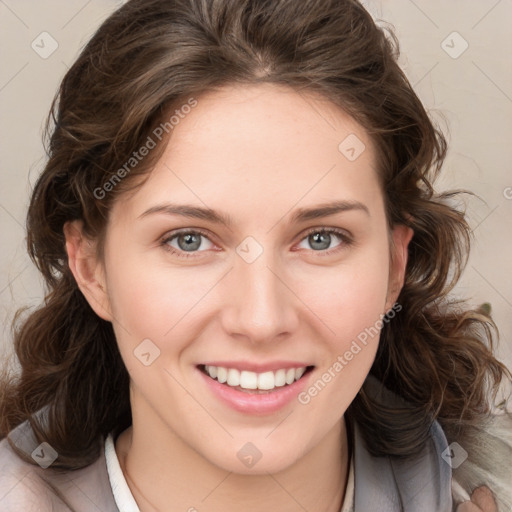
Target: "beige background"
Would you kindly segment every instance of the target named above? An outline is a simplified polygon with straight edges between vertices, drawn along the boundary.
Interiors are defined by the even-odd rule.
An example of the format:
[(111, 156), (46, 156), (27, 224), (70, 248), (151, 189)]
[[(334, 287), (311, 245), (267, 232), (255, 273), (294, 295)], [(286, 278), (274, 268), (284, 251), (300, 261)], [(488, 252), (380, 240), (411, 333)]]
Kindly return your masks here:
[[(468, 201), (468, 214), (475, 237), (473, 252), (462, 280), (456, 290), (457, 295), (467, 297), (473, 305), (489, 301), (501, 332), (500, 357), (512, 367), (512, 286), (511, 282), (512, 232), (512, 68), (511, 64), (512, 40), (509, 22), (512, 18), (512, 3), (508, 0), (367, 0), (365, 4), (373, 15), (394, 25), (402, 49), (401, 64), (420, 98), (449, 135), (450, 150), (440, 188), (465, 188), (475, 192), (483, 199)], [(24, 240), (24, 221), (31, 185), (44, 164), (41, 130), (53, 96), (61, 79), (81, 48), (104, 18), (123, 2), (102, 0), (0, 0), (0, 103), (2, 115), (0, 126), (1, 171), (0, 176), (0, 316), (2, 323), (0, 351), (8, 351), (11, 345), (10, 323), (16, 309), (24, 305), (35, 306), (42, 300), (42, 286), (37, 272), (26, 255)]]

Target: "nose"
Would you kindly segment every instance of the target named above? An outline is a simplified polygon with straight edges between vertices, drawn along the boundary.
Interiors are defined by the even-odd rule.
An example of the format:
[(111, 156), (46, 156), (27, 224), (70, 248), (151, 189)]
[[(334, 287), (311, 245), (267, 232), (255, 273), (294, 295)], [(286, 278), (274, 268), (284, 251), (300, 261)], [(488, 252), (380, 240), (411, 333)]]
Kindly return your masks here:
[(292, 334), (296, 329), (298, 324), (298, 313), (297, 306), (300, 302), (293, 292), (293, 284), (289, 275), (265, 250), (256, 261), (248, 263), (241, 258), (237, 257), (233, 269), (229, 274), (228, 279), (224, 280), (224, 291), (226, 300), (223, 304), (221, 315), (223, 327), (229, 335), (243, 337), (253, 343), (266, 343), (274, 341), (279, 337)]

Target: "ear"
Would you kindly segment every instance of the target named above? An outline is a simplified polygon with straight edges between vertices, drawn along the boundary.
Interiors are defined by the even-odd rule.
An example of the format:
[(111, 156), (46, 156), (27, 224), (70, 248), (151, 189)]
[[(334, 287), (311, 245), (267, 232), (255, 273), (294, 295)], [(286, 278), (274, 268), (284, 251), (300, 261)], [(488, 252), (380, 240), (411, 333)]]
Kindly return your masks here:
[(388, 288), (388, 293), (386, 303), (386, 312), (390, 309), (396, 301), (404, 284), (405, 274), (408, 258), (408, 245), (412, 238), (414, 231), (409, 227), (401, 224), (395, 226), (392, 231), (392, 250), (390, 266), (390, 272)]
[(68, 265), (76, 281), (78, 286), (91, 307), (101, 319), (112, 321), (112, 315), (106, 287), (104, 270), (103, 265), (98, 259), (96, 250), (97, 248), (97, 242), (92, 240), (83, 234), (83, 222), (79, 220), (65, 222), (63, 229), (66, 241), (66, 249), (68, 257)]

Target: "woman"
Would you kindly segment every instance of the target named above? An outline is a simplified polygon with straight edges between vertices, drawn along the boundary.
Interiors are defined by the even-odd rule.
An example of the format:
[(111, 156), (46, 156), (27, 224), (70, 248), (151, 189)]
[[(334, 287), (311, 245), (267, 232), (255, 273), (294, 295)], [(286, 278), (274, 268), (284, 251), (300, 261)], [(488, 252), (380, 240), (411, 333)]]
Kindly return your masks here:
[(21, 322), (14, 341), (23, 372), (19, 379), (5, 377), (1, 402), (1, 456), (0, 492), (5, 510), (188, 510), (431, 511), (509, 510), (512, 502), (506, 474), (507, 438), (500, 430), (509, 417), (490, 417), (490, 400), (510, 373), (492, 354), (492, 321), (485, 313), (449, 303), (447, 295), (461, 274), (470, 234), (463, 215), (449, 204), (451, 195), (437, 195), (431, 186), (447, 151), (444, 137), (433, 125), (396, 62), (396, 42), (377, 28), (369, 14), (356, 1), (131, 0), (112, 15), (100, 28), (65, 77), (54, 105), (48, 163), (34, 189), (28, 215), (28, 250), (49, 284), (45, 304)]

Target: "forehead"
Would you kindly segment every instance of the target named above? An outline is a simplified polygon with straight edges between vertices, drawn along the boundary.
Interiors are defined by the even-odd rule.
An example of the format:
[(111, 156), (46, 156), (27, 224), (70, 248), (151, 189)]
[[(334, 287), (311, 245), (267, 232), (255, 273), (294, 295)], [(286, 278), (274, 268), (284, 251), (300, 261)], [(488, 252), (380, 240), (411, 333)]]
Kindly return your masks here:
[(216, 210), (230, 207), (232, 216), (242, 215), (242, 208), (252, 213), (261, 212), (262, 207), (285, 210), (295, 204), (301, 208), (314, 203), (342, 200), (379, 203), (380, 193), (376, 171), (374, 147), (367, 133), (356, 121), (342, 110), (320, 96), (270, 84), (250, 86), (229, 86), (198, 97), (196, 106), (174, 117), (175, 121), (167, 147), (148, 179), (123, 210), (140, 214), (143, 208), (168, 201), (207, 206)]
[[(275, 164), (291, 162), (295, 155), (301, 155), (305, 145), (311, 159), (330, 156), (335, 160), (342, 154), (350, 161), (354, 161), (364, 146), (370, 150), (365, 161), (370, 162), (373, 151), (372, 145), (366, 132), (357, 122), (340, 108), (317, 93), (296, 90), (280, 85), (270, 84), (227, 86), (199, 97), (196, 107), (179, 122), (172, 131), (169, 147), (176, 155), (179, 150), (187, 151), (187, 146), (202, 150), (208, 155), (213, 152), (216, 146), (220, 148), (231, 147), (234, 151), (223, 155), (226, 162), (240, 158), (243, 152), (250, 156), (256, 153)], [(356, 153), (347, 152), (351, 146), (355, 147)], [(348, 137), (347, 144), (339, 145)]]

